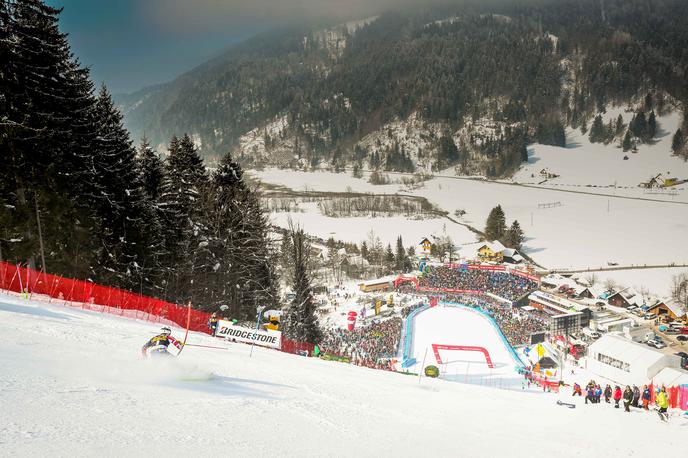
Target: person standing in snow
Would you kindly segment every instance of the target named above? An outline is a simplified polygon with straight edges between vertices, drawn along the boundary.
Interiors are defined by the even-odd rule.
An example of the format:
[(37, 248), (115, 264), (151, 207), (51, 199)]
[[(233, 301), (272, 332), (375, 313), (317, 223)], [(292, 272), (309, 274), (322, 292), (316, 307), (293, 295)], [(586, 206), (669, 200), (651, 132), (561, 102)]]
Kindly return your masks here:
[(645, 385), (643, 390), (642, 397), (643, 409), (648, 410), (649, 403), (651, 399), (651, 394), (650, 390), (647, 385)]
[(595, 391), (594, 385), (590, 384), (588, 384), (586, 388), (586, 393), (585, 404), (588, 404), (588, 400), (589, 402), (594, 404), (594, 389)]
[(639, 402), (641, 395), (640, 391), (638, 387), (634, 385), (633, 388), (633, 393), (632, 406), (637, 408), (638, 406), (639, 408)]
[(582, 391), (581, 387), (578, 383), (574, 383), (573, 387), (573, 391), (572, 396), (577, 396), (575, 395), (582, 396)]
[(663, 385), (656, 398), (656, 403), (659, 408), (658, 413), (661, 420), (665, 422), (668, 421), (668, 417), (667, 410), (669, 406), (669, 402), (665, 387)]
[(213, 312), (207, 323), (208, 327), (211, 331), (213, 336), (217, 335), (216, 334), (218, 323), (219, 320), (216, 312)]
[(595, 390), (595, 403), (600, 403), (602, 394), (603, 392), (600, 385), (596, 385)]
[(632, 402), (633, 398), (633, 391), (630, 386), (627, 386), (623, 392), (624, 408), (626, 412), (630, 412), (630, 406)]
[(605, 402), (608, 403), (610, 403), (610, 399), (612, 396), (612, 389), (610, 385), (608, 384), (607, 384), (604, 391)]
[(619, 403), (622, 397), (622, 391), (619, 386), (615, 386), (614, 392), (613, 394), (613, 398), (615, 402), (615, 408), (619, 408)]

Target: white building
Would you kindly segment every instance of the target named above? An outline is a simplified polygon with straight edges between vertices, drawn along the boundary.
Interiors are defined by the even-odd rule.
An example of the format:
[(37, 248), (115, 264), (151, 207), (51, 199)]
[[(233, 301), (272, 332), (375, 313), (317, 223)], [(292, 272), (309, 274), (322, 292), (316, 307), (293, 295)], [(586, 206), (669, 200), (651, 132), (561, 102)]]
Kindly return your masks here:
[(625, 385), (640, 385), (647, 384), (665, 368), (680, 369), (680, 360), (678, 356), (666, 354), (644, 344), (640, 344), (619, 336), (611, 335), (605, 335), (589, 346), (586, 367), (588, 371), (617, 383)]

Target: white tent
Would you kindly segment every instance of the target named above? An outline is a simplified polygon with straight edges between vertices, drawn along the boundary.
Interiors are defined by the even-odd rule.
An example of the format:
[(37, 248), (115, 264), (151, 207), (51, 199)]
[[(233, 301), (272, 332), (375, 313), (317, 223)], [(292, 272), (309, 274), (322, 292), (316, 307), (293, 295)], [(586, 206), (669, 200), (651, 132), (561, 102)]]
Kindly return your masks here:
[(662, 370), (654, 377), (653, 381), (655, 385), (675, 386), (683, 384), (688, 384), (688, 371), (669, 367)]
[(605, 335), (588, 347), (587, 368), (590, 372), (618, 383), (628, 385), (640, 385), (648, 383), (661, 371), (666, 368), (680, 368), (680, 360), (678, 356), (666, 354), (644, 344), (640, 344), (619, 336), (611, 335)]

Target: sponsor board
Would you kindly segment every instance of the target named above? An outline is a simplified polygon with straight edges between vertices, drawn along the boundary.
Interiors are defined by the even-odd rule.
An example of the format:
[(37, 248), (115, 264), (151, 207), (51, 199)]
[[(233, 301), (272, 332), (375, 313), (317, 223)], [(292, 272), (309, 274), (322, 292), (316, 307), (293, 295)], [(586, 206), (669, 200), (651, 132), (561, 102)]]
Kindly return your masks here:
[(216, 335), (218, 337), (222, 337), (227, 339), (245, 343), (254, 343), (258, 345), (279, 349), (281, 346), (281, 331), (264, 330), (247, 328), (233, 325), (231, 321), (219, 320)]

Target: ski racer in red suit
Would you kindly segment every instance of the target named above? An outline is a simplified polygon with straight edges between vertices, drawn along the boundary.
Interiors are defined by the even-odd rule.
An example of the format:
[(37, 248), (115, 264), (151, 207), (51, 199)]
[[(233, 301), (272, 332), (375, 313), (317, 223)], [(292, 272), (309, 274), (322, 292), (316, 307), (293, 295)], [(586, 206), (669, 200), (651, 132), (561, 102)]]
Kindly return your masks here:
[[(160, 356), (172, 356), (172, 353), (168, 352), (168, 347), (172, 345), (178, 349), (180, 349), (182, 345), (178, 340), (171, 336), (171, 331), (169, 327), (162, 327), (161, 333), (150, 339), (141, 349), (143, 357)], [(173, 353), (176, 355), (177, 352)]]

